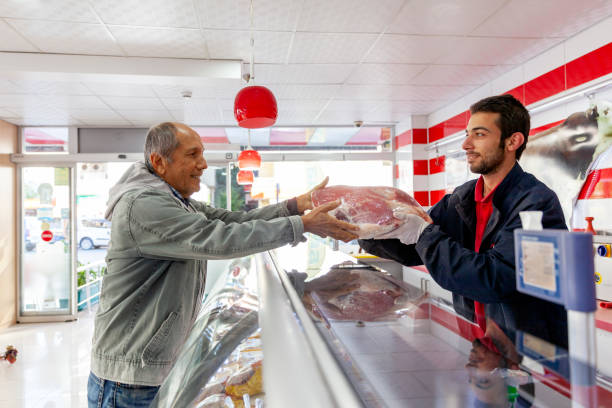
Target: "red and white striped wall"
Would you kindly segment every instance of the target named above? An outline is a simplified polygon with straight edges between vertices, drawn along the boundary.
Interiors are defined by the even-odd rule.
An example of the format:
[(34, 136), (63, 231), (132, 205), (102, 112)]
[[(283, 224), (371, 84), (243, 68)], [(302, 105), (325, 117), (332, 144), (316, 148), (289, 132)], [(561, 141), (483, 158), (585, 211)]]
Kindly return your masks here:
[[(497, 94), (511, 93), (527, 106), (546, 100), (554, 100), (557, 95), (566, 93), (574, 88), (612, 76), (612, 42), (609, 41), (612, 30), (612, 17), (582, 32), (479, 88), (465, 97), (446, 107), (427, 116), (425, 120), (416, 121), (412, 118), (410, 128), (399, 133), (395, 138), (395, 147), (398, 153), (412, 148), (413, 172), (413, 183), (400, 180), (398, 185), (412, 184), (414, 197), (424, 207), (434, 206), (445, 194), (445, 156), (436, 156), (433, 150), (426, 151), (425, 147), (464, 130), (469, 119), (469, 106), (482, 98)], [(561, 123), (568, 115), (567, 109), (560, 107), (553, 110), (532, 116), (532, 128), (531, 135)], [(396, 177), (401, 178), (402, 172), (396, 170)]]

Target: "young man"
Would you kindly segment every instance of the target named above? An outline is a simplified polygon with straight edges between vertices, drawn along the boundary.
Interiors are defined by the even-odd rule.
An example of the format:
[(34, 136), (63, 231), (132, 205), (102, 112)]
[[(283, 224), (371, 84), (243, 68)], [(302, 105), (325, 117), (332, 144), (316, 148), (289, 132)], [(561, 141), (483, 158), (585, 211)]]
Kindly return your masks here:
[(562, 307), (520, 293), (516, 290), (513, 230), (521, 228), (520, 211), (543, 211), (542, 223), (544, 228), (567, 229), (557, 195), (532, 175), (524, 172), (517, 162), (526, 146), (530, 128), (530, 116), (522, 104), (511, 95), (502, 95), (483, 99), (470, 107), (471, 115), (462, 147), (465, 151), (470, 170), (482, 176), (458, 187), (439, 202), (428, 212), (431, 218), (412, 216), (408, 227), (399, 229), (373, 240), (361, 240), (360, 245), (370, 253), (408, 265), (424, 264), (435, 281), (442, 287), (452, 292), (454, 307), (459, 314), (477, 323), (484, 333), (487, 317), (492, 319), (513, 338), (513, 331), (520, 329), (565, 346), (567, 342), (566, 314)]
[[(96, 315), (91, 358), (91, 372), (88, 383), (88, 407), (113, 407), (149, 406), (162, 382), (169, 372), (197, 316), (203, 298), (206, 275), (206, 260), (240, 257), (302, 241), (304, 231), (347, 241), (354, 239), (356, 227), (326, 214), (340, 203), (321, 206), (305, 215), (304, 211), (313, 208), (309, 192), (285, 202), (246, 212), (233, 212), (215, 208), (188, 198), (200, 188), (200, 177), (207, 166), (200, 137), (193, 129), (179, 123), (162, 123), (150, 129), (145, 142), (145, 162), (138, 162), (131, 166), (111, 190), (106, 217), (112, 220), (111, 242), (107, 256), (108, 271), (104, 278), (99, 307)], [(324, 187), (326, 180), (314, 189)]]

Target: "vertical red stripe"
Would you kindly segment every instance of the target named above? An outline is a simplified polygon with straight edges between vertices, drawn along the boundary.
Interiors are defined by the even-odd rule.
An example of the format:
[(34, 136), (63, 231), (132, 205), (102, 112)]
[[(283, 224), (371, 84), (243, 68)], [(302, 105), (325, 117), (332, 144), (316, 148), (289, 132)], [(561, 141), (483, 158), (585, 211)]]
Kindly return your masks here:
[(427, 175), (429, 174), (428, 167), (428, 161), (426, 160), (413, 160), (413, 163), (414, 175)]
[(446, 190), (442, 189), (444, 190), (434, 190), (430, 191), (430, 205), (434, 205), (442, 199), (446, 193)]
[(397, 164), (395, 164), (394, 169), (394, 177), (395, 179), (399, 179), (399, 165)]
[(445, 171), (445, 156), (440, 156), (436, 158), (434, 158), (429, 160), (429, 174), (433, 174), (440, 173)]
[(415, 191), (414, 193), (414, 197), (417, 202), (422, 206), (429, 206), (429, 196), (428, 191)]
[(412, 129), (413, 141), (413, 143), (418, 144), (427, 144), (428, 142), (428, 129), (420, 128), (414, 128), (416, 129)]

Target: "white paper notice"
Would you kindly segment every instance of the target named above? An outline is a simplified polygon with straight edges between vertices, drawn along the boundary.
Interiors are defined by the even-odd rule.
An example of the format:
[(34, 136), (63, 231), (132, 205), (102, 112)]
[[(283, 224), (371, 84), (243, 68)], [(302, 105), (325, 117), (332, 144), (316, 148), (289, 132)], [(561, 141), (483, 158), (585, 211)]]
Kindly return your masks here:
[(553, 243), (547, 242), (528, 241), (524, 240), (521, 242), (523, 267), (523, 277), (526, 284), (554, 292), (556, 292), (557, 288), (555, 276), (555, 270), (554, 247)]

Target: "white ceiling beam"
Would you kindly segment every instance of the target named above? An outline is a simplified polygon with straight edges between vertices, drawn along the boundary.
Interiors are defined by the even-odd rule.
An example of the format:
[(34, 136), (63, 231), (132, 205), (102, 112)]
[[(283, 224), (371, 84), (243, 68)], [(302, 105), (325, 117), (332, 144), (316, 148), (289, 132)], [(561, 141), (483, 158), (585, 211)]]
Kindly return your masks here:
[(205, 85), (220, 79), (239, 80), (241, 76), (241, 60), (205, 60), (189, 59), (99, 56), (29, 53), (0, 52), (0, 76), (9, 79), (30, 79), (54, 81), (116, 82), (170, 84), (182, 84), (187, 83)]

